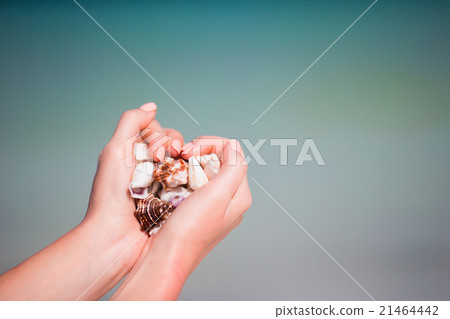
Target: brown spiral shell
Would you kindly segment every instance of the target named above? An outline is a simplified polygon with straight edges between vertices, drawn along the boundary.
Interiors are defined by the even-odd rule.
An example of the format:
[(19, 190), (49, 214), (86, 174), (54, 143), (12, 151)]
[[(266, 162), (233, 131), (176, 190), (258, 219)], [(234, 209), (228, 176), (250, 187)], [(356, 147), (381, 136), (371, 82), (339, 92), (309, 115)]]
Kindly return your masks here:
[(168, 218), (174, 209), (172, 205), (160, 199), (156, 198), (153, 194), (149, 194), (146, 198), (137, 200), (137, 207), (134, 215), (135, 215), (141, 226), (141, 231), (149, 231), (153, 228), (158, 226), (161, 222)]

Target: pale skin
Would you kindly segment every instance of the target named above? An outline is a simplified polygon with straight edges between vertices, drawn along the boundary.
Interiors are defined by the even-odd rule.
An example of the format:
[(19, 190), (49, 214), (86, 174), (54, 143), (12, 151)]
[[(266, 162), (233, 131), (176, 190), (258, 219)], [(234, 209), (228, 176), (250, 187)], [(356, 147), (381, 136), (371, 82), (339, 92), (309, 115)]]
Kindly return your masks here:
[[(99, 156), (98, 168), (94, 180), (86, 216), (79, 225), (45, 248), (0, 276), (0, 300), (97, 300), (118, 283), (126, 274), (130, 273), (111, 299), (116, 300), (176, 300), (187, 278), (206, 255), (234, 228), (242, 221), (243, 214), (251, 206), (251, 196), (247, 181), (247, 170), (242, 149), (237, 141), (205, 136), (185, 145), (183, 137), (178, 131), (161, 127), (155, 119), (156, 107), (155, 103), (147, 103), (139, 108), (125, 112), (122, 116), (112, 137)], [(165, 155), (180, 156), (186, 159), (195, 154), (217, 153), (221, 161), (221, 168), (218, 176), (196, 191), (178, 207), (157, 234), (151, 237), (141, 232), (139, 224), (134, 216), (135, 204), (129, 194), (128, 187), (134, 167), (126, 166), (126, 142), (145, 128), (171, 137), (168, 141), (151, 143), (149, 149), (154, 161), (160, 161)]]

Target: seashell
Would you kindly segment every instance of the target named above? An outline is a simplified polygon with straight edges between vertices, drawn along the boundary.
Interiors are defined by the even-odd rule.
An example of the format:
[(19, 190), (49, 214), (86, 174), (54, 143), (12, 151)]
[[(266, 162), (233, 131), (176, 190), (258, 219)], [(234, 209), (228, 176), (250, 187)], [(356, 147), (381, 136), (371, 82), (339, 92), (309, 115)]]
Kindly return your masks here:
[(152, 227), (149, 231), (149, 236), (151, 236), (157, 233), (164, 223), (166, 221), (164, 220), (160, 222), (158, 226)]
[(154, 173), (155, 180), (161, 183), (165, 189), (176, 187), (187, 183), (188, 175), (188, 170), (186, 162), (182, 159), (178, 159), (176, 160), (170, 157), (166, 157), (163, 162), (158, 165)]
[(133, 189), (136, 188), (145, 188), (150, 186), (153, 181), (153, 173), (154, 167), (153, 163), (149, 162), (143, 162), (138, 164), (137, 164), (132, 177), (131, 186)]
[(186, 188), (179, 186), (178, 187), (167, 190), (162, 189), (158, 194), (160, 199), (166, 202), (171, 204), (175, 208), (185, 199), (190, 195), (193, 193)]
[(129, 188), (129, 190), (131, 194), (132, 198), (139, 199), (143, 199), (147, 197), (149, 193), (148, 190), (148, 188), (133, 188), (130, 183)]
[(149, 193), (156, 194), (157, 194), (158, 191), (162, 188), (161, 183), (157, 182), (159, 181), (154, 181), (150, 187), (149, 188)]
[(136, 160), (137, 161), (146, 161), (149, 159), (147, 146), (149, 146), (145, 143), (136, 143), (135, 146), (134, 152)]
[(206, 154), (199, 156), (195, 156), (196, 160), (200, 163), (203, 168), (206, 163), (207, 162), (212, 159), (212, 155), (213, 156), (218, 159), (216, 154), (214, 153), (210, 153), (212, 154)]
[(188, 169), (188, 185), (190, 189), (195, 190), (196, 190), (207, 183), (208, 182), (208, 178), (206, 174), (196, 158), (195, 157), (191, 157), (189, 158)]
[(171, 204), (161, 200), (156, 197), (150, 193), (146, 198), (137, 200), (137, 207), (135, 212), (135, 216), (139, 222), (141, 226), (141, 231), (149, 231), (154, 228), (159, 226), (162, 222), (168, 218), (172, 212), (174, 208)]
[(218, 157), (215, 153), (195, 157), (191, 157), (188, 161), (166, 157), (162, 163), (156, 164), (148, 161), (148, 153), (147, 144), (138, 142), (135, 146), (135, 154), (137, 162), (129, 187), (130, 192), (132, 197), (136, 199), (136, 206), (135, 215), (141, 226), (141, 231), (148, 231), (150, 236), (157, 232), (165, 221), (171, 214), (175, 208), (195, 190), (206, 184), (218, 174), (220, 167), (220, 162)]
[(215, 153), (211, 153), (207, 158), (205, 154), (206, 160), (202, 160), (200, 163), (203, 169), (209, 180), (211, 180), (215, 177), (216, 177), (219, 171), (220, 167), (220, 163), (219, 159)]

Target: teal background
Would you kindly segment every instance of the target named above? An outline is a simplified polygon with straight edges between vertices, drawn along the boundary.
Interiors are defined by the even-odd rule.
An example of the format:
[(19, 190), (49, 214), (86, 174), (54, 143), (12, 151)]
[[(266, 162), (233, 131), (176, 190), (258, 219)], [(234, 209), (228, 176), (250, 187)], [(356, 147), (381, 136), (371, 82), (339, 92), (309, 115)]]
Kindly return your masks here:
[[(252, 123), (373, 1), (80, 1), (81, 5), (201, 123), (198, 127), (72, 1), (14, 2), (0, 4), (1, 82), (0, 152), (0, 273), (16, 265), (75, 226), (84, 217), (99, 152), (108, 141), (122, 112), (152, 100), (158, 104), (158, 118), (163, 125), (179, 129), (187, 140), (206, 134), (249, 139), (255, 144), (259, 138), (298, 138), (300, 146), (306, 138), (314, 138), (327, 164), (323, 167), (311, 162), (293, 166), (301, 146), (289, 148), (289, 166), (279, 166), (279, 149), (266, 143), (260, 151), (268, 166), (250, 163), (249, 176), (262, 184), (336, 259), (376, 300), (450, 300), (450, 188), (449, 27), (450, 4), (445, 1), (380, 0), (276, 105), (252, 127)], [(362, 300), (369, 299), (350, 279), (300, 228), (250, 180), (254, 203), (241, 225), (213, 250), (189, 278), (179, 299), (184, 300)]]

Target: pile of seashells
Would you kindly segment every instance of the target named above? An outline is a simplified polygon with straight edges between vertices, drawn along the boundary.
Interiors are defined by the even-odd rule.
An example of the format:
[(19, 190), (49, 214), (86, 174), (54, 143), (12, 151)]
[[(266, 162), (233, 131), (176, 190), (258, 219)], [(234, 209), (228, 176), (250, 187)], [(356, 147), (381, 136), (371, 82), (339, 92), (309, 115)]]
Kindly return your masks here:
[(207, 183), (218, 174), (220, 167), (220, 162), (218, 157), (214, 153), (201, 156), (192, 156), (186, 161), (181, 158), (176, 158), (166, 157), (159, 163), (152, 163), (148, 155), (148, 145), (145, 143), (136, 143), (134, 152), (136, 159), (136, 165), (129, 188), (131, 195), (136, 201), (136, 207), (135, 215), (141, 226), (141, 231), (149, 231), (150, 235), (154, 234), (162, 225), (176, 207), (194, 191)]

